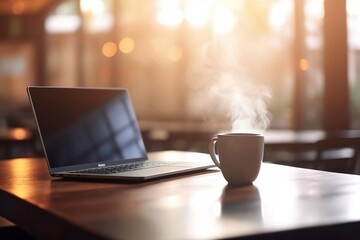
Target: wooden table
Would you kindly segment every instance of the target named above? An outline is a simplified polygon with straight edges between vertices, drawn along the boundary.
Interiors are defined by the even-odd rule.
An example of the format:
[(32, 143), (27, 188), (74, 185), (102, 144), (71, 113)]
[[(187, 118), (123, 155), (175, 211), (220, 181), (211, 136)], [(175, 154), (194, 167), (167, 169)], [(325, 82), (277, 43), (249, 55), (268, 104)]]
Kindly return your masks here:
[[(199, 173), (168, 178), (137, 184), (128, 184), (113, 182), (90, 181), (86, 182), (64, 180), (48, 176), (46, 161), (40, 158), (5, 160), (0, 162), (0, 215), (10, 220), (39, 239), (215, 239), (236, 237), (247, 239), (298, 239), (316, 237), (320, 239), (331, 239), (335, 237), (339, 239), (358, 239), (360, 235), (360, 176), (324, 172), (263, 163), (259, 177), (253, 185), (234, 188), (229, 187), (219, 171), (215, 168)], [(158, 152), (150, 155), (161, 158), (171, 155), (178, 157), (207, 158), (207, 154), (183, 152)]]

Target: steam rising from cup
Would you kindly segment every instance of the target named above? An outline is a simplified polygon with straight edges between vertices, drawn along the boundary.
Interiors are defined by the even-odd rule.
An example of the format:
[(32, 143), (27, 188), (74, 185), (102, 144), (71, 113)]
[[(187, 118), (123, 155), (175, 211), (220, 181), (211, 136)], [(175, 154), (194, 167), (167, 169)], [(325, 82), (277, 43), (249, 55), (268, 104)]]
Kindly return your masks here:
[[(271, 94), (270, 88), (260, 83), (254, 78), (254, 74), (249, 74), (249, 67), (254, 73), (254, 68), (256, 68), (256, 64), (247, 62), (255, 57), (247, 55), (253, 50), (243, 51), (238, 46), (242, 44), (239, 41), (226, 39), (226, 41), (222, 42), (218, 40), (214, 40), (208, 43), (203, 50), (203, 66), (201, 66), (201, 78), (206, 79), (201, 87), (204, 92), (198, 98), (201, 102), (205, 99), (209, 108), (209, 117), (226, 118), (231, 122), (231, 132), (254, 133), (264, 133), (270, 123), (271, 115), (267, 109)], [(261, 71), (260, 68), (255, 71)]]

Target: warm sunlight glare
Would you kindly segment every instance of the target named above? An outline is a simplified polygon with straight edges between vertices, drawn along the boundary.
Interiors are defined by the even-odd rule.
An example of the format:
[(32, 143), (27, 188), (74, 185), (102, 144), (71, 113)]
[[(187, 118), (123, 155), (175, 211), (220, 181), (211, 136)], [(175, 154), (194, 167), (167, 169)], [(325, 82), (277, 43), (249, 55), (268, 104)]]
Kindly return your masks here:
[(202, 27), (208, 23), (212, 23), (213, 32), (217, 34), (222, 34), (230, 32), (234, 26), (236, 21), (236, 17), (229, 7), (224, 5), (218, 4), (214, 5), (214, 1), (208, 0), (187, 0), (183, 7), (178, 1), (164, 1), (160, 2), (158, 12), (156, 16), (156, 21), (161, 25), (173, 28), (180, 26), (184, 19), (192, 27), (197, 28)]
[(291, 7), (291, 2), (287, 0), (282, 0), (280, 1), (274, 2), (274, 3), (271, 7), (269, 14), (269, 22), (272, 27), (276, 29), (280, 29), (281, 30), (288, 20), (288, 13), (290, 13), (292, 6)]
[(23, 197), (28, 197), (32, 194), (34, 194), (34, 193), (29, 187), (29, 183), (25, 180), (26, 178), (25, 176), (33, 171), (31, 163), (32, 162), (28, 160), (30, 159), (23, 158), (19, 158), (15, 161), (11, 161), (10, 164), (10, 170), (9, 174), (12, 178), (17, 179), (21, 179), (21, 181), (17, 181), (13, 182), (10, 183), (9, 186), (14, 193), (18, 196)]
[(359, 17), (360, 15), (360, 1), (356, 0), (348, 0), (347, 3), (347, 11), (348, 15), (352, 16), (352, 17), (356, 16), (354, 17)]
[(306, 1), (304, 8), (305, 15), (310, 17), (314, 19), (322, 19), (324, 16), (324, 3), (323, 5), (324, 0), (313, 0), (309, 1), (310, 0)]
[(80, 8), (83, 13), (87, 13), (96, 14), (103, 12), (105, 7), (104, 4), (103, 0), (81, 0), (80, 3)]
[(220, 5), (219, 5), (215, 8), (214, 12), (213, 21), (213, 32), (215, 33), (222, 34), (230, 32), (234, 25), (236, 19), (234, 15), (229, 9), (224, 6)]
[(105, 57), (112, 57), (116, 54), (117, 50), (117, 45), (113, 42), (108, 42), (104, 44), (102, 48), (102, 52)]
[(119, 49), (122, 53), (127, 54), (131, 53), (134, 49), (135, 47), (135, 43), (133, 39), (129, 37), (126, 37), (122, 39), (121, 40), (119, 43)]
[(189, 23), (192, 27), (199, 27), (205, 24), (208, 20), (210, 13), (211, 1), (207, 0), (191, 0), (189, 1), (188, 1), (184, 11), (184, 14), (185, 18)]
[[(183, 14), (182, 12), (177, 6), (169, 4), (164, 4), (159, 11), (156, 17), (156, 21), (160, 24), (169, 27), (175, 27), (179, 26), (182, 22), (183, 20)], [(169, 3), (171, 2), (170, 0)]]

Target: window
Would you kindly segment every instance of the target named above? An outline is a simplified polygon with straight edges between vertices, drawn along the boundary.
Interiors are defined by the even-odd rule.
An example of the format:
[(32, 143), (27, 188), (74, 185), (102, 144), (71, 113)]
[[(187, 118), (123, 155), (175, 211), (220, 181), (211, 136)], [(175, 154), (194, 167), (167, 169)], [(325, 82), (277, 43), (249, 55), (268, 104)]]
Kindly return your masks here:
[(57, 6), (47, 17), (45, 23), (45, 27), (47, 35), (46, 38), (46, 72), (47, 76), (46, 80), (48, 85), (63, 86), (68, 86), (77, 85), (79, 66), (77, 49), (79, 44), (78, 32), (81, 27), (81, 18), (78, 13), (77, 1), (72, 0), (68, 0)]
[[(47, 79), (49, 85), (118, 87), (129, 88), (139, 119), (145, 121), (192, 121), (212, 123), (227, 127), (233, 122), (236, 128), (263, 127), (267, 125), (267, 111), (271, 112), (270, 128), (287, 128), (310, 129), (323, 128), (324, 90), (323, 48), (324, 0), (244, 0), (234, 1), (196, 0), (154, 0), (150, 1), (130, 0), (67, 0), (55, 8), (48, 16), (46, 21), (47, 37)], [(355, 120), (360, 116), (360, 99), (356, 93), (360, 87), (358, 56), (359, 35), (356, 27), (360, 21), (357, 0), (348, 0), (349, 73), (351, 92), (352, 114), (352, 127), (360, 127), (360, 121)], [(238, 110), (231, 113), (230, 109)]]
[(298, 113), (295, 115), (297, 119), (298, 129), (315, 129), (322, 128), (323, 91), (324, 85), (323, 63), (322, 59), (323, 55), (323, 29), (324, 7), (324, 0), (306, 0), (302, 1), (298, 1), (298, 13), (297, 38), (298, 44), (295, 50), (297, 53), (297, 62), (296, 71), (299, 72), (295, 81), (298, 81), (295, 86), (298, 93), (297, 101), (299, 101)]
[[(293, 28), (294, 21), (293, 16), (294, 6), (292, 1), (282, 0), (262, 1), (258, 0), (224, 1), (195, 0), (171, 1), (162, 0), (146, 1), (83, 0), (79, 1), (71, 0), (62, 3), (49, 15), (46, 22), (48, 50), (47, 63), (48, 85), (120, 87), (129, 88), (140, 120), (185, 120), (228, 123), (230, 119), (234, 120), (238, 127), (248, 127), (255, 117), (257, 126), (264, 127), (268, 110), (272, 113), (271, 128), (289, 128), (292, 124), (293, 83), (294, 79), (292, 50), (294, 37)], [(229, 106), (238, 111), (234, 113), (229, 112)], [(238, 118), (246, 120), (239, 122)], [(252, 98), (259, 99), (253, 102)]]
[(360, 31), (359, 27), (360, 23), (360, 6), (359, 1), (353, 0), (347, 0), (347, 11), (348, 43), (349, 79), (350, 94), (351, 106), (351, 128), (360, 128), (360, 94), (359, 96), (360, 88)]

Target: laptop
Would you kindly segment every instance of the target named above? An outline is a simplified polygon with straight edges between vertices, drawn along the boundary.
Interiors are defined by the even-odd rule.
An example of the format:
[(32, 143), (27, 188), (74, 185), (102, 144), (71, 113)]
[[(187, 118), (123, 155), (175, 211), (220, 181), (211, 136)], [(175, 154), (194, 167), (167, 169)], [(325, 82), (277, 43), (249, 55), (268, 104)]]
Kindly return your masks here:
[(92, 178), (134, 180), (138, 181), (152, 179), (177, 174), (203, 170), (215, 166), (210, 159), (193, 159), (193, 161), (186, 160), (182, 161), (169, 159), (162, 161), (148, 158), (147, 154), (128, 90), (121, 88), (77, 88), (55, 87), (29, 86), (27, 90), (29, 98), (34, 114), (51, 176), (71, 178)]

